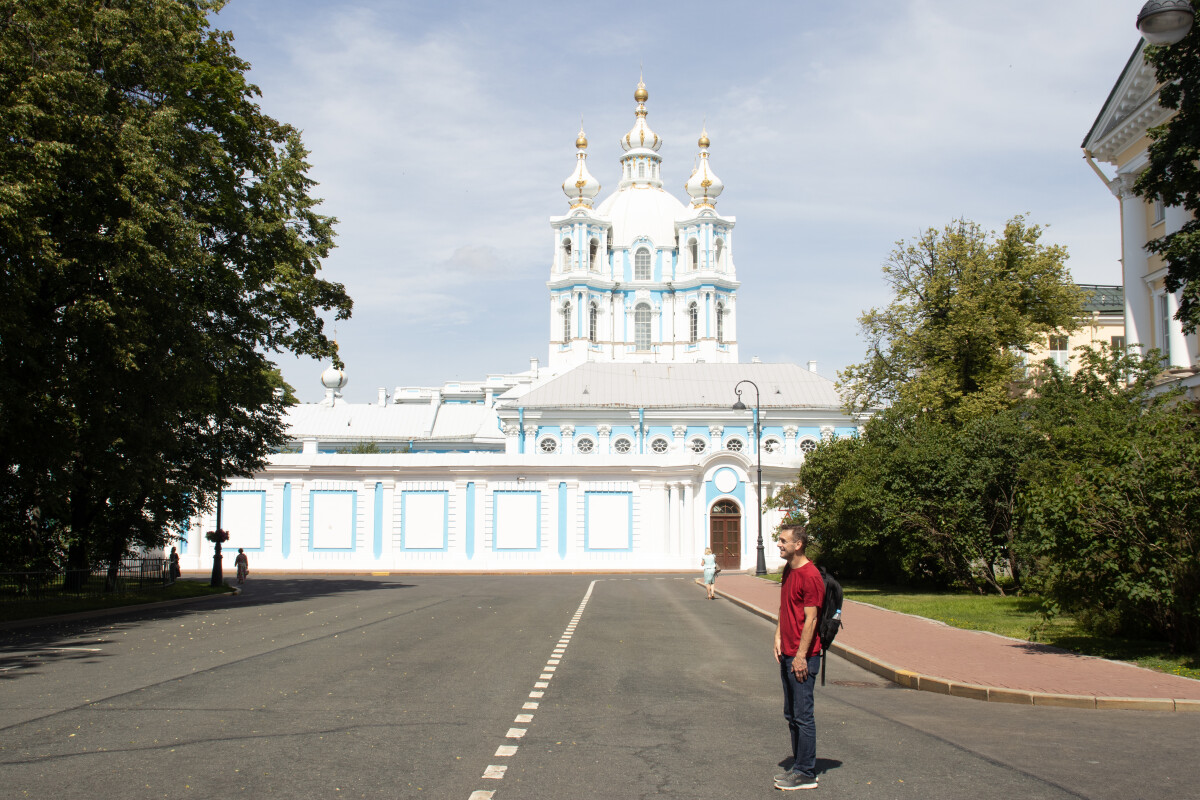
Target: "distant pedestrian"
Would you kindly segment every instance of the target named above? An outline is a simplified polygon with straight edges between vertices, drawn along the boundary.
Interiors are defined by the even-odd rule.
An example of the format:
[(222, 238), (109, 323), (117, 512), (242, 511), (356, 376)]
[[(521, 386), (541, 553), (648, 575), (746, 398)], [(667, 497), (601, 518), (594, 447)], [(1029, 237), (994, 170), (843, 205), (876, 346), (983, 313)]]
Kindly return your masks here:
[(717, 570), (716, 558), (711, 548), (706, 548), (701, 562), (703, 569), (703, 580), (707, 590), (708, 595), (708, 599), (715, 599), (715, 581)]
[(782, 790), (817, 789), (814, 702), (815, 677), (820, 667), (821, 642), (817, 632), (818, 612), (824, 598), (824, 584), (819, 571), (804, 553), (810, 536), (803, 526), (788, 526), (780, 530), (777, 540), (780, 555), (785, 563), (782, 580), (780, 609), (774, 641), (774, 654), (780, 666), (784, 695), (784, 715), (788, 725), (793, 757), (791, 769), (775, 776), (775, 787)]
[(175, 580), (181, 576), (181, 572), (179, 564), (179, 556), (176, 547), (172, 547), (169, 558), (169, 568), (171, 580)]
[(235, 559), (235, 564), (237, 568), (237, 579), (239, 584), (243, 583), (248, 575), (248, 558), (244, 552), (244, 548), (238, 548), (238, 555)]

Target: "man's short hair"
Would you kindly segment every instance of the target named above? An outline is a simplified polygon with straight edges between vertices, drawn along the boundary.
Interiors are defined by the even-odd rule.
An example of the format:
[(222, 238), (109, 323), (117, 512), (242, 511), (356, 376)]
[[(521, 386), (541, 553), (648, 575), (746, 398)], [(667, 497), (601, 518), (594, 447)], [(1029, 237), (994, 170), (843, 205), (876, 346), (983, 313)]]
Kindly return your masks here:
[(785, 525), (780, 528), (780, 533), (787, 531), (791, 532), (793, 540), (806, 547), (809, 541), (810, 537), (805, 525)]

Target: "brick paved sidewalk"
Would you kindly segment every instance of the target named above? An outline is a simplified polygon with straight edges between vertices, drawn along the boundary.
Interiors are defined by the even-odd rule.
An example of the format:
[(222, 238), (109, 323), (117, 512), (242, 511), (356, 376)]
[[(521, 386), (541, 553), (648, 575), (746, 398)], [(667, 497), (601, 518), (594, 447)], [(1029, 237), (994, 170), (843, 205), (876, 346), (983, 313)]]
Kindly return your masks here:
[[(1028, 704), (1200, 711), (1200, 681), (1140, 668), (1129, 664), (1076, 654), (1060, 649), (986, 633), (954, 628), (938, 622), (847, 600), (843, 612), (844, 627), (830, 651), (905, 686), (978, 699)], [(724, 573), (716, 580), (717, 593), (775, 620), (779, 603), (779, 585), (747, 574)]]

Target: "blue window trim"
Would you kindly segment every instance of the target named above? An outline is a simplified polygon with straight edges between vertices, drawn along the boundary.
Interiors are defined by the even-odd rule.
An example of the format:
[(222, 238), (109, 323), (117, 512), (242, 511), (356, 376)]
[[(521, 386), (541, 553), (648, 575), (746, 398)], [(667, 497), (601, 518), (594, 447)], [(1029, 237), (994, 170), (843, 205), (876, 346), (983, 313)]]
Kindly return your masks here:
[[(585, 491), (584, 533), (584, 550), (588, 552), (633, 552), (633, 520), (632, 507), (633, 493), (629, 491)], [(624, 495), (627, 501), (627, 517), (628, 523), (626, 547), (592, 547), (590, 541), (590, 501), (593, 495)]]
[[(313, 552), (356, 552), (357, 546), (357, 528), (358, 506), (357, 490), (311, 490), (309, 494), (309, 522), (308, 551)], [(347, 548), (333, 548), (315, 547), (313, 544), (315, 524), (314, 501), (316, 497), (323, 495), (337, 495), (339, 494), (348, 494), (352, 497), (351, 534), (351, 546)]]
[[(493, 552), (540, 552), (542, 548), (542, 499), (540, 490), (493, 490), (492, 548)], [(497, 501), (500, 495), (520, 495), (536, 495), (536, 523), (537, 527), (536, 536), (537, 545), (531, 548), (497, 547), (496, 540), (499, 523), (499, 505)]]
[(260, 528), (258, 533), (259, 541), (258, 546), (247, 547), (243, 546), (243, 549), (253, 552), (263, 552), (265, 548), (266, 520), (266, 490), (232, 490), (226, 489), (221, 492), (222, 513), (224, 518), (228, 519), (225, 509), (225, 504), (224, 500), (227, 496), (235, 494), (245, 495), (250, 494), (255, 494), (259, 495), (260, 503)]
[[(407, 552), (444, 552), (448, 550), (448, 518), (449, 494), (448, 490), (404, 490), (401, 494), (401, 549)], [(441, 547), (409, 547), (406, 542), (407, 538), (407, 524), (408, 520), (407, 503), (408, 496), (415, 494), (439, 494), (443, 500), (442, 543)]]

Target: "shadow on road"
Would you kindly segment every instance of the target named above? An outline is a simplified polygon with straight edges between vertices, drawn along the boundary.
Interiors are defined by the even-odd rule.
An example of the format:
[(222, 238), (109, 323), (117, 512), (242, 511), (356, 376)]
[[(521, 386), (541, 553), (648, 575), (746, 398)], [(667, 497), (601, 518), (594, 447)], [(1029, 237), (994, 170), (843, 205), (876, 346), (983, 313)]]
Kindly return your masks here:
[(326, 596), (383, 590), (414, 588), (414, 584), (402, 582), (393, 577), (366, 578), (358, 576), (254, 577), (241, 587), (241, 593), (203, 598), (181, 605), (161, 606), (150, 605), (116, 608), (101, 616), (73, 620), (51, 618), (38, 624), (0, 632), (0, 681), (10, 681), (36, 673), (38, 667), (66, 661), (97, 663), (106, 658), (105, 649), (114, 633), (143, 622), (176, 620), (238, 607), (278, 606)]

